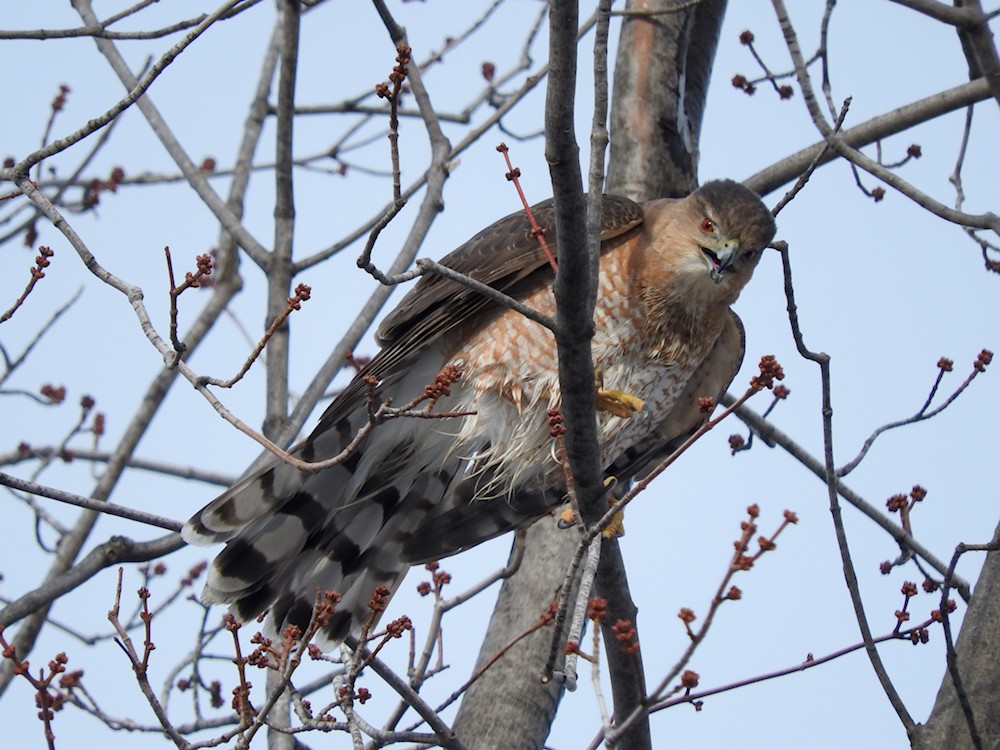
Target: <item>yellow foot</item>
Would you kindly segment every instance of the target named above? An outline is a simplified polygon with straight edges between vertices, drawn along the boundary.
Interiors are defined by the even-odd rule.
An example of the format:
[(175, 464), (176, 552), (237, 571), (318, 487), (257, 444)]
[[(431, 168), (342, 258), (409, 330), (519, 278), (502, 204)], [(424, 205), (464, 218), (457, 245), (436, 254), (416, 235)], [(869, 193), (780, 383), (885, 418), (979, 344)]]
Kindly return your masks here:
[[(623, 523), (624, 515), (623, 511), (618, 511), (613, 517), (611, 522), (601, 533), (603, 538), (610, 539), (624, 536), (625, 532)], [(613, 504), (612, 500), (609, 504)]]
[(605, 411), (621, 418), (631, 418), (634, 414), (643, 410), (645, 401), (633, 395), (621, 390), (604, 388), (603, 373), (600, 369), (595, 369), (595, 385), (598, 411)]
[(567, 504), (559, 515), (557, 520), (557, 524), (560, 529), (564, 529), (572, 527), (576, 522), (575, 514), (571, 505)]
[[(609, 539), (623, 536), (625, 532), (623, 522), (624, 515), (622, 511), (618, 511), (614, 516), (611, 522), (601, 533), (603, 538)], [(559, 515), (557, 522), (559, 529), (571, 528), (576, 522), (575, 514), (571, 505), (567, 504)], [(607, 477), (604, 481), (605, 487), (610, 487), (617, 483), (616, 477)], [(616, 498), (609, 495), (608, 500), (609, 507), (616, 502)]]

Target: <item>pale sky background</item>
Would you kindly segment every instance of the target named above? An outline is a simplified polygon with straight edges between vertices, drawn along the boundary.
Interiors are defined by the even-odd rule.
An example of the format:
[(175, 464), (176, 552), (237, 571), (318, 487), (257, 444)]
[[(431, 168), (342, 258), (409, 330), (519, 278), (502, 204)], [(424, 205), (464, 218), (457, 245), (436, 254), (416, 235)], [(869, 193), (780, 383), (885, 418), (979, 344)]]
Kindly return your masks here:
[[(736, 577), (744, 600), (725, 605), (691, 665), (707, 688), (800, 663), (859, 641), (834, 537), (825, 486), (782, 452), (762, 446), (731, 458), (725, 438), (744, 429), (735, 420), (711, 433), (628, 510), (623, 545), (637, 604), (647, 676), (654, 686), (688, 643), (676, 611), (687, 606), (703, 616), (725, 569), (747, 504), (761, 504), (760, 532), (771, 533), (788, 507), (802, 519), (751, 572)], [(963, 380), (981, 348), (997, 351), (998, 278), (984, 271), (979, 249), (964, 234), (892, 191), (877, 205), (858, 191), (846, 163), (824, 167), (779, 218), (778, 238), (790, 243), (800, 317), (808, 346), (831, 354), (837, 465), (849, 461), (875, 426), (913, 414), (925, 399), (941, 355), (956, 360), (937, 402)], [(82, 286), (82, 298), (6, 387), (36, 391), (45, 381), (69, 387), (68, 404), (55, 410), (14, 395), (0, 398), (4, 454), (22, 442), (49, 446), (74, 425), (80, 395), (91, 394), (109, 421), (102, 447), (112, 449), (160, 363), (122, 295), (94, 280), (54, 229), (40, 224), (40, 242), (57, 250), (52, 267), (22, 310), (0, 329), (0, 344), (17, 354), (51, 312)], [(707, 699), (701, 713), (682, 705), (651, 718), (656, 747), (907, 747), (907, 739), (862, 652), (819, 668)], [(845, 482), (875, 506), (919, 483), (930, 491), (913, 520), (917, 538), (946, 560), (958, 542), (983, 543), (991, 537), (1000, 505), (990, 468), (995, 460), (1000, 382), (989, 370), (944, 415), (885, 435)], [(830, 32), (833, 98), (854, 97), (847, 126), (968, 80), (965, 60), (952, 30), (888, 2), (840, 0)], [(760, 74), (738, 34), (749, 27), (770, 67), (783, 71), (789, 61), (769, 2), (733, 0), (724, 24), (701, 142), (700, 178), (744, 178), (818, 139), (798, 92), (784, 103), (764, 86), (751, 98), (728, 84), (734, 73)], [(190, 156), (230, 165), (275, 13), (269, 2), (198, 39), (155, 83), (150, 94)], [(217, 243), (217, 222), (188, 189), (180, 185), (129, 188), (103, 198), (96, 212), (68, 218), (108, 270), (143, 288), (154, 322), (165, 334), (167, 303), (162, 247), (170, 245), (178, 269)], [(0, 123), (0, 156), (22, 157), (37, 147), (59, 83), (73, 89), (52, 134), (59, 138), (117, 102), (122, 88), (89, 39), (0, 43), (7, 107)], [(392, 44), (368, 3), (326, 4), (304, 18), (298, 90), (300, 104), (335, 102), (367, 90), (392, 69)], [(774, 422), (817, 456), (822, 448), (818, 368), (796, 355), (786, 316), (779, 257), (771, 251), (736, 306), (747, 328), (747, 356), (732, 390), (743, 388), (763, 354), (777, 355), (792, 395), (773, 415)], [(551, 194), (540, 139), (520, 143), (494, 130), (463, 156), (445, 189), (446, 206), (419, 255), (440, 257), (487, 223), (519, 207), (494, 145), (507, 140), (531, 201)], [(138, 450), (138, 456), (238, 475), (259, 452), (180, 380)], [(311, 284), (314, 297), (293, 320), (291, 389), (302, 391), (376, 283), (354, 266), (358, 246), (296, 280)], [(351, 169), (346, 177), (296, 171), (297, 257), (307, 257), (380, 210), (391, 195), (388, 180)], [(481, 85), (480, 65), (488, 59), (502, 72), (514, 63), (538, 2), (510, 0), (481, 35), (423, 75), (432, 100), (441, 113), (459, 109)], [(94, 650), (50, 627), (30, 658), (38, 667), (63, 650), (107, 713), (154, 724), (123, 654), (109, 642)], [(869, 617), (876, 635), (892, 630), (904, 580), (922, 580), (912, 565), (882, 577), (878, 564), (899, 554), (891, 539), (852, 508), (843, 512)], [(883, 143), (886, 161), (895, 161), (915, 142), (924, 152), (900, 174), (947, 204), (965, 116), (957, 111)], [(879, 649), (914, 718), (926, 719), (944, 671), (943, 635), (934, 628), (927, 647), (892, 642)], [(40, 581), (50, 563), (34, 542), (31, 511), (5, 493), (6, 542), (0, 546), (0, 596), (15, 599)], [(468, 26), (486, 4), (467, 0), (390, 1), (419, 59)], [(495, 598), (495, 588), (445, 620), (446, 671), (425, 686), (429, 703), (448, 695), (468, 674)], [(989, 100), (979, 105), (963, 175), (968, 212), (997, 211), (998, 110)], [(120, 481), (111, 500), (182, 520), (218, 493), (218, 488), (134, 472)], [(177, 172), (137, 109), (127, 111), (87, 176), (123, 166), (127, 174)], [(192, 647), (199, 609), (184, 602), (153, 622), (152, 683), (159, 689), (172, 666)], [(55, 717), (56, 747), (160, 748), (169, 741), (155, 734), (114, 733), (71, 707)], [(109, 569), (57, 604), (52, 616), (87, 635), (106, 632), (116, 573)], [(565, 697), (548, 743), (559, 750), (587, 746), (600, 724), (586, 671), (578, 691)], [(19, 680), (0, 701), (0, 718), (9, 748), (45, 747), (29, 686)], [(236, 371), (249, 348), (235, 322), (223, 320), (191, 363), (200, 372), (223, 377)], [(80, 25), (68, 2), (8, 3), (0, 23), (4, 29), (63, 28)], [(509, 537), (445, 562), (455, 594), (507, 560)], [(35, 253), (12, 241), (0, 249), (0, 307), (6, 308), (22, 289)], [(268, 246), (273, 242), (272, 175), (260, 172), (253, 178), (245, 226)], [(297, 156), (325, 150), (346, 128), (343, 116), (318, 116), (296, 121)], [(255, 339), (261, 329), (263, 276), (251, 262), (243, 261), (246, 286), (232, 310)], [(260, 424), (264, 370), (259, 366), (223, 401), (249, 424)], [(400, 131), (405, 185), (423, 169), (426, 138), (418, 120), (405, 120)], [(49, 469), (39, 481), (82, 494), (93, 490), (90, 468), (78, 463)], [(153, 585), (153, 610), (188, 568), (211, 552), (187, 549), (164, 560), (170, 573)], [(815, 48), (823, 2), (788, 3), (807, 55)], [(152, 7), (137, 23), (146, 29), (213, 8), (189, 0)], [(388, 613), (425, 621), (429, 604), (414, 595), (419, 571), (406, 580)], [(379, 242), (377, 260), (388, 267), (419, 202), (419, 194)], [(517, 133), (541, 128), (542, 86), (506, 124)], [(159, 532), (104, 518), (91, 541), (99, 543), (116, 533), (152, 540)], [(381, 139), (349, 157), (359, 166), (387, 170), (389, 149)], [(121, 44), (134, 69), (173, 41)], [(371, 675), (367, 684), (379, 700), (364, 709), (374, 724), (394, 696)], [(581, 81), (577, 136), (586, 159), (589, 83)], [(303, 736), (312, 747), (350, 747), (346, 734)], [(45, 163), (66, 176), (88, 145)], [(938, 604), (936, 595), (915, 598), (912, 619), (919, 622)], [(193, 293), (182, 299), (181, 326), (190, 323), (201, 300)], [(214, 667), (227, 699), (236, 673), (222, 661)], [(958, 571), (974, 581), (982, 559), (970, 554)], [(101, 1), (96, 12), (105, 17), (126, 4)], [(125, 589), (133, 592), (142, 579), (130, 566)], [(76, 511), (46, 504), (70, 525)], [(272, 153), (272, 121), (259, 158)], [(532, 50), (537, 62), (545, 56), (545, 34)], [(593, 37), (587, 37), (580, 62), (588, 61)], [(4, 469), (28, 477), (29, 464)], [(178, 717), (188, 697), (173, 695)], [(445, 125), (454, 144), (465, 132)], [(212, 182), (224, 196), (226, 180)], [(389, 660), (403, 664), (401, 648)]]

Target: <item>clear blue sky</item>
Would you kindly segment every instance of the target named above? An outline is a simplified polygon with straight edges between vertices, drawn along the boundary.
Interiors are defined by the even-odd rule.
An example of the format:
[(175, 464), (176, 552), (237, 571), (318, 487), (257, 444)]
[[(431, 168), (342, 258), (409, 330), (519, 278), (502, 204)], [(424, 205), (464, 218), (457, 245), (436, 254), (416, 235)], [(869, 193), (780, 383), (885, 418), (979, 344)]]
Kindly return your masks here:
[[(755, 570), (738, 578), (745, 598), (722, 608), (711, 635), (691, 664), (706, 688), (789, 666), (860, 640), (843, 580), (824, 485), (776, 448), (729, 456), (725, 438), (742, 427), (735, 422), (720, 427), (628, 510), (623, 547), (640, 612), (647, 676), (654, 685), (687, 644), (676, 610), (688, 606), (703, 615), (727, 562), (746, 504), (760, 503), (762, 533), (776, 526), (787, 507), (802, 519)], [(979, 250), (963, 234), (892, 191), (877, 205), (860, 193), (846, 164), (826, 166), (779, 219), (778, 238), (790, 243), (799, 309), (808, 345), (832, 355), (837, 464), (850, 459), (875, 426), (912, 414), (924, 401), (941, 355), (956, 360), (943, 392), (958, 384), (981, 348), (997, 349), (998, 278), (983, 271)], [(907, 741), (864, 656), (860, 652), (821, 668), (709, 699), (701, 713), (680, 706), (651, 719), (657, 746), (814, 747), (904, 747)], [(7, 387), (35, 389), (45, 381), (68, 386), (71, 404), (89, 392), (109, 418), (104, 447), (113, 448), (159, 362), (122, 296), (94, 281), (52, 227), (43, 227), (40, 241), (57, 250), (53, 267), (28, 303), (0, 332), (6, 350), (18, 353), (54, 308), (84, 286), (82, 299)], [(994, 460), (1000, 385), (990, 371), (936, 420), (885, 435), (846, 483), (875, 505), (919, 482), (930, 494), (913, 520), (918, 538), (946, 559), (956, 543), (988, 540), (1000, 509), (995, 485), (983, 480)], [(840, 0), (830, 33), (833, 98), (854, 97), (847, 125), (963, 82), (968, 74), (953, 32), (891, 3)], [(782, 103), (765, 87), (750, 98), (728, 84), (734, 73), (759, 74), (737, 34), (749, 27), (771, 67), (785, 70), (788, 59), (769, 2), (746, 0), (729, 4), (701, 144), (701, 178), (744, 178), (818, 138), (799, 96)], [(199, 39), (155, 84), (150, 94), (193, 159), (212, 156), (224, 167), (232, 158), (274, 12), (265, 4)], [(68, 218), (108, 269), (143, 288), (156, 326), (167, 329), (163, 245), (187, 259), (217, 244), (217, 228), (208, 211), (183, 186), (133, 187), (103, 198), (97, 212)], [(37, 147), (50, 102), (62, 82), (73, 88), (53, 135), (61, 136), (114, 103), (121, 87), (88, 39), (0, 44), (9, 107), (0, 129), (0, 156), (22, 156)], [(298, 95), (300, 103), (334, 102), (366, 90), (392, 68), (391, 43), (368, 4), (330, 3), (305, 18)], [(818, 369), (796, 355), (786, 316), (779, 257), (769, 252), (736, 308), (747, 327), (747, 357), (734, 388), (750, 379), (761, 355), (774, 353), (784, 366), (791, 395), (773, 421), (818, 456), (822, 450)], [(532, 200), (550, 194), (540, 140), (521, 143), (492, 132), (462, 157), (445, 189), (446, 207), (420, 254), (437, 258), (493, 219), (518, 208), (494, 145), (507, 139)], [(225, 424), (181, 381), (138, 449), (141, 456), (238, 475), (258, 451)], [(360, 248), (350, 248), (341, 259), (302, 275), (315, 296), (294, 319), (292, 388), (301, 392), (374, 285), (352, 263)], [(296, 253), (302, 258), (342, 236), (389, 200), (389, 181), (353, 170), (344, 178), (298, 171)], [(486, 59), (503, 71), (516, 57), (537, 2), (513, 0), (498, 14), (490, 31), (424, 75), (431, 97), (442, 112), (462, 107)], [(64, 649), (107, 711), (152, 724), (123, 655), (109, 643), (93, 651), (50, 627), (32, 657), (37, 666)], [(873, 631), (891, 631), (903, 580), (920, 580), (912, 567), (881, 577), (877, 565), (898, 552), (886, 535), (849, 508), (844, 514)], [(955, 112), (883, 143), (885, 161), (895, 161), (916, 141), (924, 154), (900, 173), (947, 204), (965, 115)], [(941, 632), (934, 630), (926, 648), (893, 643), (880, 649), (915, 718), (925, 719), (944, 670)], [(0, 595), (13, 599), (40, 581), (49, 563), (33, 540), (31, 513), (8, 497), (4, 515), (12, 534), (0, 549)], [(176, 171), (137, 110), (127, 112), (87, 176), (121, 164), (129, 175)], [(119, 485), (112, 499), (182, 520), (213, 496), (214, 488), (132, 472)], [(998, 107), (980, 104), (964, 174), (968, 211), (996, 210)], [(483, 2), (390, 3), (407, 29), (418, 60), (479, 15)], [(1, 452), (24, 442), (47, 446), (73, 426), (76, 408), (44, 409), (23, 398), (0, 397)], [(446, 659), (453, 667), (428, 685), (428, 696), (447, 695), (468, 673), (491, 607), (490, 593), (446, 623)], [(87, 634), (104, 632), (115, 585), (110, 570), (56, 605), (53, 616)], [(57, 747), (163, 747), (158, 735), (110, 734), (93, 719), (68, 709), (56, 717)], [(549, 744), (557, 748), (581, 748), (599, 728), (589, 678), (582, 676), (580, 691), (565, 698)], [(155, 622), (154, 686), (190, 647), (196, 609), (185, 604)], [(13, 747), (44, 747), (30, 691), (19, 682), (0, 703), (0, 715)], [(221, 376), (236, 370), (249, 347), (235, 322), (225, 321), (192, 363), (199, 371)], [(0, 23), (6, 28), (63, 28), (79, 24), (67, 3), (15, 4)], [(505, 561), (509, 542), (503, 538), (447, 563), (457, 591)], [(253, 179), (245, 225), (267, 245), (273, 240), (271, 176), (262, 172)], [(0, 298), (3, 308), (20, 293), (34, 254), (11, 242), (3, 247)], [(235, 316), (256, 338), (263, 318), (261, 273), (246, 261), (246, 289), (234, 305)], [(297, 155), (327, 149), (345, 125), (328, 115), (297, 123)], [(259, 367), (223, 401), (252, 425), (261, 421), (263, 374)], [(424, 137), (416, 120), (403, 122), (404, 184), (422, 170)], [(95, 482), (80, 463), (47, 471), (40, 481), (87, 495)], [(822, 2), (790, 3), (807, 54), (815, 47)], [(541, 127), (541, 89), (508, 124), (520, 132)], [(420, 618), (427, 605), (411, 593), (420, 576), (413, 574), (390, 610)], [(378, 257), (388, 265), (418, 202), (381, 239)], [(381, 140), (349, 157), (360, 167), (385, 170), (388, 152)], [(155, 537), (137, 526), (106, 519), (98, 526), (95, 543), (114, 533)], [(134, 67), (169, 46), (162, 42), (122, 45)], [(186, 550), (166, 560), (173, 580), (207, 552)], [(179, 5), (162, 3), (141, 26), (175, 20)], [(582, 84), (579, 141), (588, 144), (587, 85)], [(317, 747), (346, 747), (345, 735), (307, 738)], [(65, 176), (79, 157), (59, 156), (46, 164)], [(916, 621), (937, 605), (924, 595), (912, 605)], [(974, 580), (980, 562), (972, 557), (959, 571)], [(185, 2), (182, 14), (194, 14), (210, 5)], [(126, 590), (139, 586), (138, 573), (126, 570)], [(165, 596), (171, 586), (161, 581), (153, 596)], [(68, 524), (74, 512), (53, 508)], [(229, 686), (231, 666), (217, 668)], [(463, 130), (446, 126), (454, 142)]]

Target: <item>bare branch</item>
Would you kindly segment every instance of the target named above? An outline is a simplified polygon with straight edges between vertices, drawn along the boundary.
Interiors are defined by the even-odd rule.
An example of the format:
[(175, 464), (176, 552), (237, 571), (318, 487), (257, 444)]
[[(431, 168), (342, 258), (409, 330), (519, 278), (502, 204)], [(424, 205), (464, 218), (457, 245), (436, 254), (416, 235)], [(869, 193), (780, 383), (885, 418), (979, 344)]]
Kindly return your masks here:
[[(784, 243), (777, 243), (781, 254), (788, 314), (797, 350), (803, 358), (816, 363), (820, 369), (822, 396), (822, 415), (824, 450), (823, 472), (828, 491), (830, 510), (843, 566), (844, 576), (865, 645), (866, 653), (885, 693), (907, 731), (911, 731), (915, 724), (901, 697), (892, 682), (875, 647), (870, 627), (861, 597), (856, 574), (842, 518), (834, 458), (833, 429), (833, 415), (830, 372), (830, 356), (824, 352), (817, 353), (809, 350), (805, 344), (803, 334), (799, 325), (792, 282), (790, 262), (787, 247)], [(782, 0), (771, 0), (780, 16), (786, 16)]]
[(33, 482), (22, 480), (0, 471), (0, 484), (25, 492), (45, 497), (79, 507), (86, 508), (110, 515), (116, 516), (148, 525), (165, 529), (169, 531), (179, 532), (183, 524), (174, 520), (100, 500), (87, 498)]
[[(190, 185), (227, 231), (233, 236), (252, 259), (262, 268), (267, 268), (268, 252), (246, 229), (232, 211), (211, 187), (204, 173), (185, 152), (150, 99), (141, 95), (163, 68), (155, 64), (141, 82), (137, 80), (112, 40), (96, 38), (95, 42), (119, 78), (130, 91), (130, 95), (112, 110), (114, 117), (137, 99), (137, 106), (146, 118), (150, 126), (182, 172)], [(189, 44), (229, 10), (239, 4), (243, 0), (228, 0), (211, 14), (180, 43), (163, 56), (164, 65), (171, 61)], [(74, 6), (87, 24), (99, 24), (90, 0), (74, 0)], [(60, 150), (72, 144), (57, 142), (52, 147), (60, 145)], [(22, 163), (30, 163), (31, 156)]]
[(39, 254), (35, 260), (35, 264), (30, 270), (30, 279), (21, 295), (15, 302), (12, 307), (5, 312), (0, 317), (0, 324), (10, 319), (21, 306), (32, 291), (36, 283), (46, 275), (44, 269), (50, 265), (50, 258), (54, 255), (54, 251), (44, 245), (39, 248)]
[(136, 542), (125, 537), (117, 536), (95, 547), (76, 565), (50, 575), (42, 585), (15, 600), (0, 611), (0, 626), (6, 626), (39, 612), (46, 612), (47, 605), (68, 592), (73, 590), (106, 568), (125, 562), (144, 562), (161, 557), (186, 545), (177, 533), (172, 533), (151, 542)]
[(974, 6), (956, 7), (934, 0), (890, 0), (893, 2), (921, 13), (941, 22), (958, 27), (967, 28), (984, 21), (982, 11)]
[[(842, 131), (840, 137), (843, 142), (855, 148), (859, 148), (945, 114), (990, 98), (989, 84), (981, 78), (917, 101), (873, 118), (868, 121)], [(784, 158), (779, 162), (760, 171), (743, 181), (745, 185), (761, 194), (767, 194), (805, 172), (815, 159), (820, 166), (837, 158), (837, 154), (830, 152), (828, 143), (824, 140)]]
[(108, 613), (108, 618), (118, 635), (118, 642), (130, 661), (140, 689), (161, 725), (163, 730), (180, 750), (188, 750), (189, 744), (172, 724), (149, 682), (147, 674), (149, 657), (153, 647), (150, 637), (151, 616), (146, 607), (149, 595), (148, 589), (140, 589), (139, 595), (143, 602), (146, 626), (146, 637), (143, 656), (139, 657), (128, 633), (119, 621), (119, 610), (122, 586), (123, 569), (119, 568), (117, 585), (114, 605)]
[(974, 215), (951, 209), (915, 187), (885, 167), (850, 146), (834, 133), (819, 108), (798, 42), (797, 36), (786, 11), (783, 0), (771, 0), (796, 70), (796, 74), (807, 107), (815, 125), (833, 149), (856, 165), (885, 182), (918, 204), (941, 218), (963, 226), (990, 229), (1000, 235), (1000, 217), (992, 213)]
[[(95, 37), (114, 40), (141, 40), (158, 39), (196, 26), (202, 23), (209, 17), (206, 13), (196, 17), (178, 22), (155, 30), (122, 32), (108, 30), (109, 26), (122, 19), (132, 15), (140, 9), (153, 4), (157, 0), (145, 0), (132, 8), (112, 16), (96, 25), (65, 29), (7, 30), (0, 30), (0, 40), (36, 39), (41, 40), (87, 37)], [(243, 5), (222, 16), (220, 20), (228, 20), (257, 4), (263, 0), (241, 0)]]

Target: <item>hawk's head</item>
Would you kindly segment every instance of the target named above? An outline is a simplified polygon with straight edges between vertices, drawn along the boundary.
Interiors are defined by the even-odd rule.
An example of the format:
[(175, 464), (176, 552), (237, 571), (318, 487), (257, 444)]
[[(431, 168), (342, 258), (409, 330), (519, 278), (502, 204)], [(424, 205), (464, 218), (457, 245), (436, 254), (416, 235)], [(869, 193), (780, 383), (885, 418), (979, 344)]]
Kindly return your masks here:
[(755, 192), (732, 180), (709, 181), (682, 200), (655, 200), (644, 205), (646, 220), (643, 225), (650, 242), (639, 250), (637, 273), (650, 314), (656, 317), (676, 315), (680, 312), (697, 316), (708, 310), (723, 311), (736, 301), (753, 272), (764, 249), (774, 236), (774, 218)]
[(689, 197), (691, 211), (697, 212), (698, 245), (710, 278), (717, 284), (723, 284), (729, 275), (741, 287), (749, 278), (764, 248), (774, 236), (775, 226), (771, 213), (753, 191), (732, 180), (707, 182)]
[(645, 205), (647, 230), (652, 241), (642, 255), (640, 276), (645, 291), (643, 295), (655, 315), (676, 314), (678, 309), (696, 314), (707, 308), (721, 310), (735, 302), (752, 274), (764, 249), (774, 236), (774, 218), (755, 192), (732, 180), (717, 180), (704, 184), (684, 199), (651, 201)]

